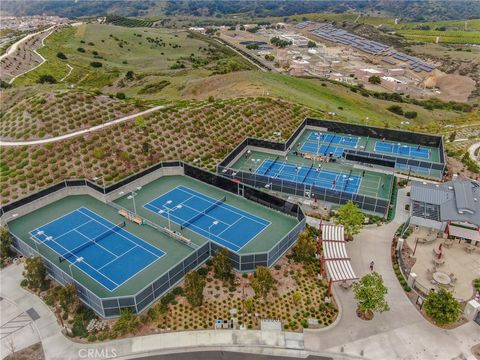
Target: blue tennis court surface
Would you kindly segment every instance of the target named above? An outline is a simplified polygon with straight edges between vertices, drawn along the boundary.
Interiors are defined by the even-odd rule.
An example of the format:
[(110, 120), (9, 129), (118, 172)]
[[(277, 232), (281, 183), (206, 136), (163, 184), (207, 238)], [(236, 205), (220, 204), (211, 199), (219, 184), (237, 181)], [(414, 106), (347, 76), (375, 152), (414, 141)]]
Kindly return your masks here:
[(71, 263), (109, 290), (112, 291), (160, 258), (165, 255), (163, 251), (147, 243), (119, 226), (114, 224), (87, 208), (81, 207), (30, 232), (33, 237), (57, 253), (59, 257)]
[(229, 205), (225, 203), (225, 199), (214, 199), (210, 197), (183, 186), (179, 186), (144, 205), (144, 208), (157, 214), (168, 220), (174, 222), (183, 228), (187, 228), (233, 251), (238, 251), (267, 227), (270, 225), (270, 222), (244, 211)]
[(358, 137), (355, 137), (324, 133), (311, 132), (304, 143), (300, 149), (301, 152), (305, 153), (309, 153), (322, 156), (327, 156), (331, 153), (335, 157), (341, 157), (346, 147), (350, 148), (354, 148), (358, 145), (359, 139)]
[(377, 152), (400, 155), (412, 158), (429, 159), (430, 155), (430, 149), (419, 146), (413, 146), (397, 144), (388, 143), (380, 141), (376, 141), (375, 146), (375, 151)]
[(257, 174), (294, 182), (302, 184), (314, 185), (319, 187), (352, 193), (358, 193), (362, 177), (355, 175), (339, 173), (331, 170), (326, 170), (315, 168), (312, 166), (297, 166), (293, 164), (284, 162), (279, 162), (275, 160), (265, 160), (256, 171)]
[(358, 137), (341, 135), (325, 133), (311, 132), (308, 137), (306, 141), (315, 142), (319, 142), (337, 145), (340, 145), (348, 147), (355, 147), (358, 145), (359, 139)]

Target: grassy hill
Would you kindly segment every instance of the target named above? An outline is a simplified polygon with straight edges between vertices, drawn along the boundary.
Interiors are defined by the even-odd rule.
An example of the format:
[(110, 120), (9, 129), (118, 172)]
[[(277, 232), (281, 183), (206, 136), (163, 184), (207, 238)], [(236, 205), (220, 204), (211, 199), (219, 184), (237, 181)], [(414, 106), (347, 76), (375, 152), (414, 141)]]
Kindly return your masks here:
[[(45, 64), (21, 77), (15, 81), (15, 85), (28, 85), (35, 84), (41, 75), (49, 74), (59, 81), (70, 73), (67, 64), (73, 67), (71, 74), (66, 78), (65, 82), (92, 88), (99, 88), (111, 84), (121, 76), (130, 70), (139, 71), (143, 73), (157, 73), (174, 74), (180, 69), (190, 69), (204, 67), (214, 68), (221, 59), (235, 59), (241, 68), (249, 69), (250, 65), (244, 60), (225, 48), (212, 42), (205, 41), (183, 30), (173, 30), (154, 28), (133, 28), (101, 24), (83, 24), (77, 27), (69, 27), (58, 31), (51, 35), (45, 42), (45, 47), (38, 51), (48, 60)], [(57, 53), (63, 53), (67, 59), (60, 59)], [(93, 67), (91, 63), (99, 63), (100, 67)]]

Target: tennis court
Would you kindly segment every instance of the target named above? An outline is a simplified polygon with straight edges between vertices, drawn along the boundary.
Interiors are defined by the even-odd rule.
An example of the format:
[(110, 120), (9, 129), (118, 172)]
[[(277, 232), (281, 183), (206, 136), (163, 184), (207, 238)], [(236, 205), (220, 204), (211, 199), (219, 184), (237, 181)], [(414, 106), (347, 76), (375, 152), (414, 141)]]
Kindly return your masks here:
[(331, 133), (327, 133), (311, 132), (308, 137), (306, 141), (315, 142), (319, 142), (331, 144), (336, 144), (348, 147), (356, 147), (359, 141), (359, 137), (350, 136), (333, 134)]
[(310, 132), (306, 140), (302, 145), (299, 152), (314, 154), (318, 156), (327, 156), (331, 154), (335, 157), (341, 157), (346, 147), (350, 148), (354, 148), (358, 145), (359, 138), (355, 137), (326, 133)]
[(285, 162), (281, 162), (268, 159), (263, 161), (261, 165), (256, 170), (257, 174), (294, 182), (302, 184), (313, 185), (324, 188), (352, 193), (358, 193), (362, 179), (362, 177), (357, 175), (340, 173), (335, 171), (322, 169), (313, 165), (301, 166)]
[(413, 146), (397, 143), (399, 144), (394, 144), (380, 141), (376, 141), (375, 146), (375, 152), (383, 153), (394, 154), (400, 155), (412, 158), (425, 159), (430, 159), (430, 150), (427, 148), (419, 146)]
[(244, 246), (269, 226), (271, 223), (268, 221), (225, 203), (226, 197), (219, 199), (215, 199), (184, 186), (177, 186), (159, 197), (145, 204), (144, 208), (170, 221), (180, 225), (181, 229), (189, 229), (220, 245), (228, 248), (233, 251), (237, 252)]
[(115, 224), (85, 207), (81, 207), (31, 231), (32, 240), (47, 246), (59, 255), (60, 261), (67, 261), (88, 275), (109, 290), (113, 291), (134, 276), (163, 256), (165, 252), (147, 243), (124, 229), (125, 223)]

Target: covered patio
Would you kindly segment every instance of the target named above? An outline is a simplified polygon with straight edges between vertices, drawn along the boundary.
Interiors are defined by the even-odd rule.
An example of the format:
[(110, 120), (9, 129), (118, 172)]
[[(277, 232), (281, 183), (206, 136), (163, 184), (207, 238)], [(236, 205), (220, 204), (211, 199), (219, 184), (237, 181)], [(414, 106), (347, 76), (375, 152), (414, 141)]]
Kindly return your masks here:
[(354, 280), (358, 279), (350, 263), (350, 258), (346, 252), (344, 229), (342, 225), (326, 224), (320, 224), (320, 230), (318, 238), (319, 243), (322, 247), (323, 251), (321, 257), (322, 271), (326, 269), (327, 278), (329, 282), (329, 287), (334, 282), (341, 282), (341, 286), (346, 289), (350, 288)]

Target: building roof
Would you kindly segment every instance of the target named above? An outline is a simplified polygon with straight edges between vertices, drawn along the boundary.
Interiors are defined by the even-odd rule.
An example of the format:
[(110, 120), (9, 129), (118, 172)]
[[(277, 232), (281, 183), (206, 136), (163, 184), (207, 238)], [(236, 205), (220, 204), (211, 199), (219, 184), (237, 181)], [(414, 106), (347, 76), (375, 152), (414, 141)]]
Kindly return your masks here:
[(440, 206), (440, 221), (452, 221), (469, 223), (480, 227), (480, 183), (470, 179), (457, 179), (441, 184), (428, 184), (424, 182), (413, 182), (411, 190), (411, 200)]

